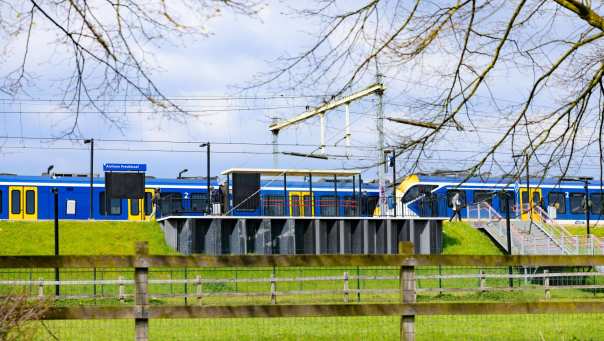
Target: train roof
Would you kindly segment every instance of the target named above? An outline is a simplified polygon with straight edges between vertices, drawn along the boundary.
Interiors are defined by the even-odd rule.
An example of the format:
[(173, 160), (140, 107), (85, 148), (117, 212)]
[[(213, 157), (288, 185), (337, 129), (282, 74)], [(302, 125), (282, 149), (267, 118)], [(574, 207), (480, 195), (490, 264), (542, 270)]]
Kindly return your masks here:
[[(60, 177), (38, 176), (16, 175), (0, 175), (0, 184), (24, 183), (31, 185), (51, 185), (55, 184), (76, 185), (84, 186), (90, 183), (89, 177)], [(146, 178), (145, 182), (147, 186), (186, 186), (205, 187), (206, 183), (206, 178), (182, 179), (160, 178)], [(288, 179), (287, 183), (288, 187), (304, 189), (309, 187), (308, 181), (292, 180)], [(261, 186), (266, 187), (276, 187), (283, 188), (283, 180), (273, 180), (261, 179)], [(334, 188), (334, 183), (330, 181), (324, 181), (318, 180), (313, 182), (312, 187), (316, 189)], [(341, 180), (337, 183), (338, 188), (352, 188), (352, 181)], [(363, 189), (368, 190), (377, 190), (377, 184), (363, 183)], [(104, 177), (94, 177), (92, 182), (96, 185), (104, 184)], [(215, 178), (211, 178), (210, 185), (214, 188), (221, 183)], [(355, 186), (359, 187), (355, 181)]]
[[(10, 182), (40, 184), (40, 185), (51, 184), (90, 184), (90, 178), (86, 177), (60, 177), (38, 176), (16, 175), (0, 175), (0, 183), (8, 183)], [(146, 178), (144, 182), (148, 185), (187, 185), (204, 186), (207, 182), (205, 178), (201, 179), (181, 179), (159, 178)], [(104, 177), (93, 177), (93, 184), (104, 184), (105, 180)], [(215, 179), (211, 179), (210, 184), (212, 186), (216, 186), (220, 183)]]
[[(517, 183), (521, 188), (522, 184), (526, 185), (526, 178), (520, 178), (519, 180), (509, 177), (490, 177), (488, 178), (472, 177), (467, 179), (464, 183), (467, 184), (475, 183), (505, 185), (515, 186)], [(583, 182), (575, 181), (568, 181), (566, 180), (562, 181), (558, 178), (537, 178), (533, 177), (529, 179), (529, 185), (534, 186), (542, 185), (556, 187), (560, 186), (569, 187), (583, 187)], [(422, 182), (436, 183), (459, 184), (464, 180), (464, 177), (442, 176), (436, 176), (418, 175), (419, 181)], [(601, 181), (597, 180), (590, 180), (589, 183), (590, 187), (598, 187), (601, 185)]]
[(226, 175), (234, 173), (255, 174), (259, 174), (262, 176), (281, 176), (285, 175), (294, 176), (306, 176), (310, 175), (317, 176), (341, 176), (348, 177), (360, 175), (360, 172), (356, 170), (340, 170), (336, 169), (332, 170), (308, 169), (287, 169), (265, 168), (231, 168), (222, 172), (221, 175)]

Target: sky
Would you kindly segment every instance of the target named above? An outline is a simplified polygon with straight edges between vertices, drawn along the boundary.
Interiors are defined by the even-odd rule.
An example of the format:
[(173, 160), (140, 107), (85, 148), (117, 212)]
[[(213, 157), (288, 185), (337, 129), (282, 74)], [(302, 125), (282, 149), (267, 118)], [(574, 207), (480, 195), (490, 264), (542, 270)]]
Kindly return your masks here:
[[(312, 88), (294, 94), (256, 91), (241, 91), (257, 74), (274, 70), (274, 60), (280, 56), (298, 53), (314, 43), (313, 22), (306, 18), (288, 16), (283, 3), (277, 2), (265, 7), (255, 18), (227, 12), (207, 23), (210, 36), (187, 40), (177, 45), (154, 48), (150, 58), (159, 68), (151, 75), (161, 91), (190, 113), (184, 120), (172, 120), (153, 113), (145, 103), (134, 96), (130, 100), (113, 102), (109, 117), (119, 120), (120, 129), (96, 113), (84, 112), (80, 115), (78, 135), (69, 140), (38, 140), (19, 137), (59, 137), (73, 124), (73, 114), (61, 108), (50, 83), (39, 83), (35, 91), (18, 95), (15, 100), (0, 96), (0, 172), (33, 175), (41, 174), (52, 164), (57, 173), (87, 173), (89, 165), (89, 147), (81, 142), (83, 138), (95, 138), (95, 173), (101, 173), (103, 163), (147, 163), (149, 176), (174, 177), (185, 168), (191, 176), (205, 175), (206, 165), (205, 149), (198, 146), (202, 141), (212, 142), (211, 175), (233, 167), (273, 168), (272, 135), (267, 128), (273, 117), (288, 118), (305, 111), (306, 106), (316, 106), (330, 96)], [(350, 149), (345, 148), (344, 108), (339, 108), (326, 114), (326, 151), (331, 160), (322, 160), (280, 155), (278, 166), (290, 168), (361, 168), (365, 178), (376, 177), (377, 142), (376, 118), (377, 96), (369, 96), (350, 105), (351, 134)], [(501, 130), (502, 118), (487, 112), (473, 122), (485, 129), (476, 134), (452, 132), (442, 137), (425, 156), (425, 167), (429, 169), (453, 169), (466, 160), (474, 158), (487, 148)], [(399, 70), (385, 74), (384, 116), (423, 118), (413, 114), (413, 104), (424, 95), (440, 91), (439, 84), (425, 80), (426, 76), (410, 70)], [(316, 152), (319, 146), (319, 118), (314, 118), (300, 125), (285, 129), (279, 135), (279, 151)], [(60, 79), (66, 71), (60, 67), (61, 56), (53, 53), (47, 36), (32, 37), (37, 47), (35, 56), (31, 58), (30, 66), (33, 73)], [(501, 74), (502, 80), (493, 90), (500, 100), (515, 103), (523, 89), (508, 85), (522, 78), (519, 74)], [(405, 136), (415, 135), (414, 128), (387, 122), (385, 127), (386, 145), (401, 143)], [(436, 54), (423, 64), (442, 62)], [(0, 74), (8, 72), (8, 66), (1, 65)], [(503, 163), (512, 164), (511, 156), (507, 156)], [(585, 167), (584, 172), (595, 172)]]

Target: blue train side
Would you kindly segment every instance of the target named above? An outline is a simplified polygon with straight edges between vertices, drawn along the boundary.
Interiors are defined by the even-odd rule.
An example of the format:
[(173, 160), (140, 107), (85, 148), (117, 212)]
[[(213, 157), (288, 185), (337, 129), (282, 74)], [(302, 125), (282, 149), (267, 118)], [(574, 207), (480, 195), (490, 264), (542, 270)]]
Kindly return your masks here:
[[(59, 195), (59, 219), (90, 219), (90, 179), (83, 177), (59, 177), (2, 175), (0, 179), (0, 219), (19, 220), (46, 220), (54, 218), (54, 202), (52, 190), (56, 188)], [(131, 220), (136, 221), (149, 220), (162, 214), (154, 206), (153, 196), (159, 191), (162, 198), (167, 198), (164, 209), (186, 211), (192, 214), (203, 214), (206, 206), (207, 190), (205, 180), (169, 179), (160, 179), (150, 178), (146, 179), (145, 199), (110, 199), (105, 197), (104, 178), (93, 178), (93, 184), (92, 219), (101, 220)], [(217, 189), (218, 183), (214, 180), (210, 185)]]
[[(311, 201), (307, 182), (287, 181), (287, 190), (284, 192), (283, 182), (263, 181), (258, 198), (259, 204), (253, 211), (244, 206), (232, 207), (232, 194), (227, 201), (221, 200), (221, 214), (257, 216), (265, 215), (288, 216), (343, 216), (372, 215), (377, 203), (378, 191), (377, 186), (370, 184), (364, 184), (361, 190), (344, 181), (338, 183), (336, 192), (332, 183), (317, 182), (313, 184)], [(57, 189), (59, 196), (59, 219), (90, 220), (90, 180), (86, 177), (64, 177), (0, 175), (0, 220), (49, 220), (54, 218), (53, 188)], [(147, 178), (144, 199), (110, 199), (105, 197), (104, 178), (93, 178), (92, 219), (101, 220), (143, 221), (171, 215), (203, 215), (208, 213), (208, 199), (206, 179), (169, 179)], [(212, 191), (226, 188), (213, 178), (210, 184)]]
[[(529, 217), (526, 211), (518, 210), (519, 207), (538, 206), (550, 215), (553, 219), (568, 223), (583, 223), (585, 219), (585, 192), (584, 185), (578, 182), (564, 181), (557, 179), (530, 179), (528, 186), (526, 181), (515, 182), (508, 178), (494, 178), (486, 180), (478, 178), (470, 178), (462, 183), (463, 179), (456, 177), (446, 177), (411, 175), (403, 180), (397, 188), (396, 197), (400, 204), (396, 212), (400, 215), (409, 215), (450, 217), (452, 212), (451, 198), (455, 193), (459, 193), (463, 208), (461, 212), (462, 218), (468, 218), (468, 207), (481, 202), (486, 202), (495, 210), (503, 216), (505, 215), (505, 197), (502, 191), (508, 192), (515, 217), (528, 221)], [(604, 217), (604, 195), (601, 182), (597, 181), (590, 181), (588, 188), (591, 220), (599, 220)]]

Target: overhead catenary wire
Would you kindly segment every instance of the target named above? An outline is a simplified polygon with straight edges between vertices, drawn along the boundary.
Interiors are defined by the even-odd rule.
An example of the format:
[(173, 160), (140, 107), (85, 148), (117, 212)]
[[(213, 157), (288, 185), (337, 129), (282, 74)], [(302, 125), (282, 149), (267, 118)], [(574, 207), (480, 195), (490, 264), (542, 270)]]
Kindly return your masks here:
[[(194, 153), (200, 151), (195, 149), (153, 148), (124, 148), (100, 147), (95, 149), (96, 150), (139, 152), (190, 152)], [(200, 141), (162, 140), (111, 139), (95, 138), (95, 141), (104, 142), (137, 143), (159, 143), (182, 144), (189, 144), (193, 145), (206, 142)], [(6, 145), (0, 148), (13, 149), (33, 149), (42, 150), (46, 149), (53, 150), (79, 150), (86, 151), (89, 149), (84, 147), (68, 146), (64, 147), (56, 146)], [(431, 148), (426, 152), (436, 152), (449, 154), (454, 153), (479, 154), (485, 153), (486, 151), (468, 149), (436, 148)], [(76, 141), (78, 139), (42, 137), (35, 137), (27, 136), (23, 137), (11, 136), (6, 137), (0, 137), (0, 139), (31, 140), (48, 141), (52, 140), (65, 141)], [(242, 142), (224, 141), (210, 141), (211, 144), (230, 146), (228, 145), (261, 146), (271, 146), (271, 143)], [(211, 153), (224, 154), (250, 153), (257, 154), (272, 155), (272, 152), (266, 152), (244, 151), (239, 152), (233, 151), (214, 151)], [(283, 143), (279, 146), (302, 147), (316, 147), (315, 144)], [(351, 147), (355, 149), (361, 149), (371, 151), (375, 151), (376, 147), (368, 146), (356, 145)], [(497, 151), (495, 155), (512, 155), (515, 153), (503, 151)], [(599, 159), (599, 155), (585, 155), (584, 158), (595, 158)], [(551, 154), (545, 153), (534, 153), (535, 156), (548, 156)], [(558, 154), (557, 157), (569, 157), (574, 155), (568, 154)], [(332, 145), (331, 147), (343, 149), (344, 146)], [(398, 145), (387, 145), (386, 148), (396, 148)], [(454, 161), (460, 159), (453, 159), (449, 158), (444, 160)], [(412, 159), (415, 157), (411, 156), (408, 158)]]
[[(128, 139), (104, 138), (95, 138), (95, 141), (102, 142), (136, 143), (153, 143), (186, 144), (194, 144), (192, 145), (209, 142), (206, 140), (193, 140), (189, 141), (179, 140), (172, 140), (162, 139), (158, 140)], [(0, 136), (0, 139), (21, 140), (57, 141), (68, 141), (75, 142), (83, 139), (64, 137), (48, 137), (26, 136)], [(272, 146), (272, 143), (255, 142), (221, 141), (210, 141), (211, 144), (222, 145), (238, 145), (261, 146)], [(316, 144), (288, 143), (279, 143), (278, 146), (316, 147)], [(375, 150), (375, 147), (364, 145), (354, 145), (353, 148)], [(335, 144), (334, 147), (338, 147)]]

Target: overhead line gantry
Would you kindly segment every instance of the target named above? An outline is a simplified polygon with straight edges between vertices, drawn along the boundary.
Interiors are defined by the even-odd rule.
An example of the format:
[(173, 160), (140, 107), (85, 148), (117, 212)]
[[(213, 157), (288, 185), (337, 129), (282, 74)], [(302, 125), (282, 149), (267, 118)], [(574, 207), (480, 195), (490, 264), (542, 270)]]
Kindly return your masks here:
[[(292, 118), (281, 121), (275, 121), (269, 126), (269, 130), (272, 132), (274, 145), (273, 152), (278, 155), (277, 144), (277, 136), (281, 130), (288, 127), (302, 122), (316, 116), (320, 117), (321, 134), (320, 143), (321, 154), (325, 154), (325, 114), (329, 111), (337, 108), (343, 105), (345, 106), (345, 139), (347, 149), (350, 147), (350, 121), (349, 104), (354, 101), (373, 94), (381, 95), (385, 89), (382, 83), (376, 83), (362, 90), (342, 98), (333, 100), (311, 110), (309, 110)], [(347, 154), (349, 153), (348, 149)]]

